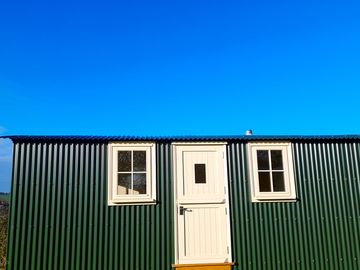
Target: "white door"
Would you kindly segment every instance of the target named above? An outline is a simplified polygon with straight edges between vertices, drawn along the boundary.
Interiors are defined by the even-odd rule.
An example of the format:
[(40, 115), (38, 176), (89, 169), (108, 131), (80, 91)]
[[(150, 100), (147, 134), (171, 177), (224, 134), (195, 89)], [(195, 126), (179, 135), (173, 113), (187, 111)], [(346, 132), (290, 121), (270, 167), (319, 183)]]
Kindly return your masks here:
[(230, 252), (230, 240), (226, 177), (226, 164), (225, 145), (180, 145), (175, 145), (174, 151), (175, 161), (176, 195), (175, 198), (176, 214), (175, 221), (177, 249), (177, 263), (181, 264), (192, 263), (218, 263), (231, 261)]

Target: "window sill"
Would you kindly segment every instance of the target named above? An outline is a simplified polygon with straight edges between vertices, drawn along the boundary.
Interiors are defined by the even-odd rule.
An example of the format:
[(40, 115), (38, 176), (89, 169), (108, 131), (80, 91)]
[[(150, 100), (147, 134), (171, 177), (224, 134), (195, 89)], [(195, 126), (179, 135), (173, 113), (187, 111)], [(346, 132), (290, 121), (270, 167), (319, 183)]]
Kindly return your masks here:
[(151, 200), (140, 200), (116, 201), (110, 201), (108, 202), (108, 206), (113, 206), (130, 205), (156, 205), (157, 203), (157, 201), (153, 199), (149, 199)]
[(270, 203), (285, 202), (289, 203), (290, 202), (296, 202), (298, 201), (297, 198), (291, 198), (287, 199), (285, 198), (275, 198), (271, 199), (269, 198), (252, 198), (251, 201), (253, 203)]

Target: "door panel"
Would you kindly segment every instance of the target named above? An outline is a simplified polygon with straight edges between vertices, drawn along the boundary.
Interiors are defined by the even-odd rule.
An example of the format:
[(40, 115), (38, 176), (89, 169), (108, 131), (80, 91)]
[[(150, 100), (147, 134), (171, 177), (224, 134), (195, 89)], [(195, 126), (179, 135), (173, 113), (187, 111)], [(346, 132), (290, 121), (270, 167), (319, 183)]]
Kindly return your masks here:
[(223, 181), (219, 181), (219, 179), (223, 180), (223, 166), (220, 165), (223, 163), (222, 153), (215, 150), (211, 151), (198, 151), (190, 149), (182, 152), (183, 174), (182, 181), (183, 183), (181, 188), (180, 186), (179, 200), (188, 201), (218, 202), (224, 201), (224, 185)]
[(183, 215), (179, 217), (179, 226), (184, 229), (182, 238), (183, 242), (183, 247), (181, 257), (185, 258), (194, 262), (211, 262), (208, 260), (217, 261), (224, 261), (223, 257), (227, 257), (226, 225), (225, 206), (222, 204), (218, 205), (186, 205), (186, 210)]
[(225, 154), (225, 149), (224, 145), (180, 145), (175, 147), (175, 155), (177, 190), (176, 197), (177, 217), (176, 215), (177, 241), (177, 259), (178, 263), (206, 263), (227, 262), (230, 260), (229, 247), (229, 238), (227, 208), (227, 198), (225, 180), (226, 182), (224, 154)]

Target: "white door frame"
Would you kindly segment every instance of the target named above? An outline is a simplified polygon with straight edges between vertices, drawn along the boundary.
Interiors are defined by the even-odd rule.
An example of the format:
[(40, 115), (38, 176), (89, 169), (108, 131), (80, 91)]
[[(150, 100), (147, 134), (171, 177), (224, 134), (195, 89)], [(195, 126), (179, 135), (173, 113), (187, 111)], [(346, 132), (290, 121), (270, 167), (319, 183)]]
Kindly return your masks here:
[(228, 258), (229, 262), (232, 262), (232, 256), (231, 233), (230, 218), (229, 195), (228, 183), (227, 160), (227, 151), (226, 147), (227, 143), (225, 142), (198, 142), (194, 143), (190, 142), (172, 142), (173, 174), (173, 187), (174, 203), (173, 207), (174, 215), (174, 236), (175, 264), (179, 264), (179, 254), (178, 245), (179, 241), (178, 236), (178, 211), (177, 186), (178, 182), (177, 175), (177, 155), (176, 146), (212, 146), (216, 145), (223, 146), (224, 177), (225, 197), (225, 206), (227, 213), (226, 223), (227, 231), (228, 254)]

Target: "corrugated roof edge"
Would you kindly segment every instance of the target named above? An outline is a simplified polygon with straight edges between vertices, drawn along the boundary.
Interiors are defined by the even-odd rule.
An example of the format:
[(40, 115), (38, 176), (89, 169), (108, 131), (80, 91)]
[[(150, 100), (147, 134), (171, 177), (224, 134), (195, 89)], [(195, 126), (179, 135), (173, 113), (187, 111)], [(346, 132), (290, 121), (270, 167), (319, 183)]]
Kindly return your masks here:
[(123, 141), (148, 141), (169, 142), (173, 142), (177, 141), (182, 142), (217, 141), (335, 141), (339, 140), (344, 141), (356, 141), (360, 140), (360, 135), (319, 135), (313, 136), (305, 135), (307, 136), (297, 135), (253, 135), (249, 136), (245, 135), (217, 136), (78, 136), (80, 135), (73, 136), (69, 135), (63, 136), (49, 136), (27, 135), (8, 135), (4, 136), (0, 136), (0, 138), (6, 139), (10, 139), (14, 142), (78, 142), (83, 141), (100, 142)]

